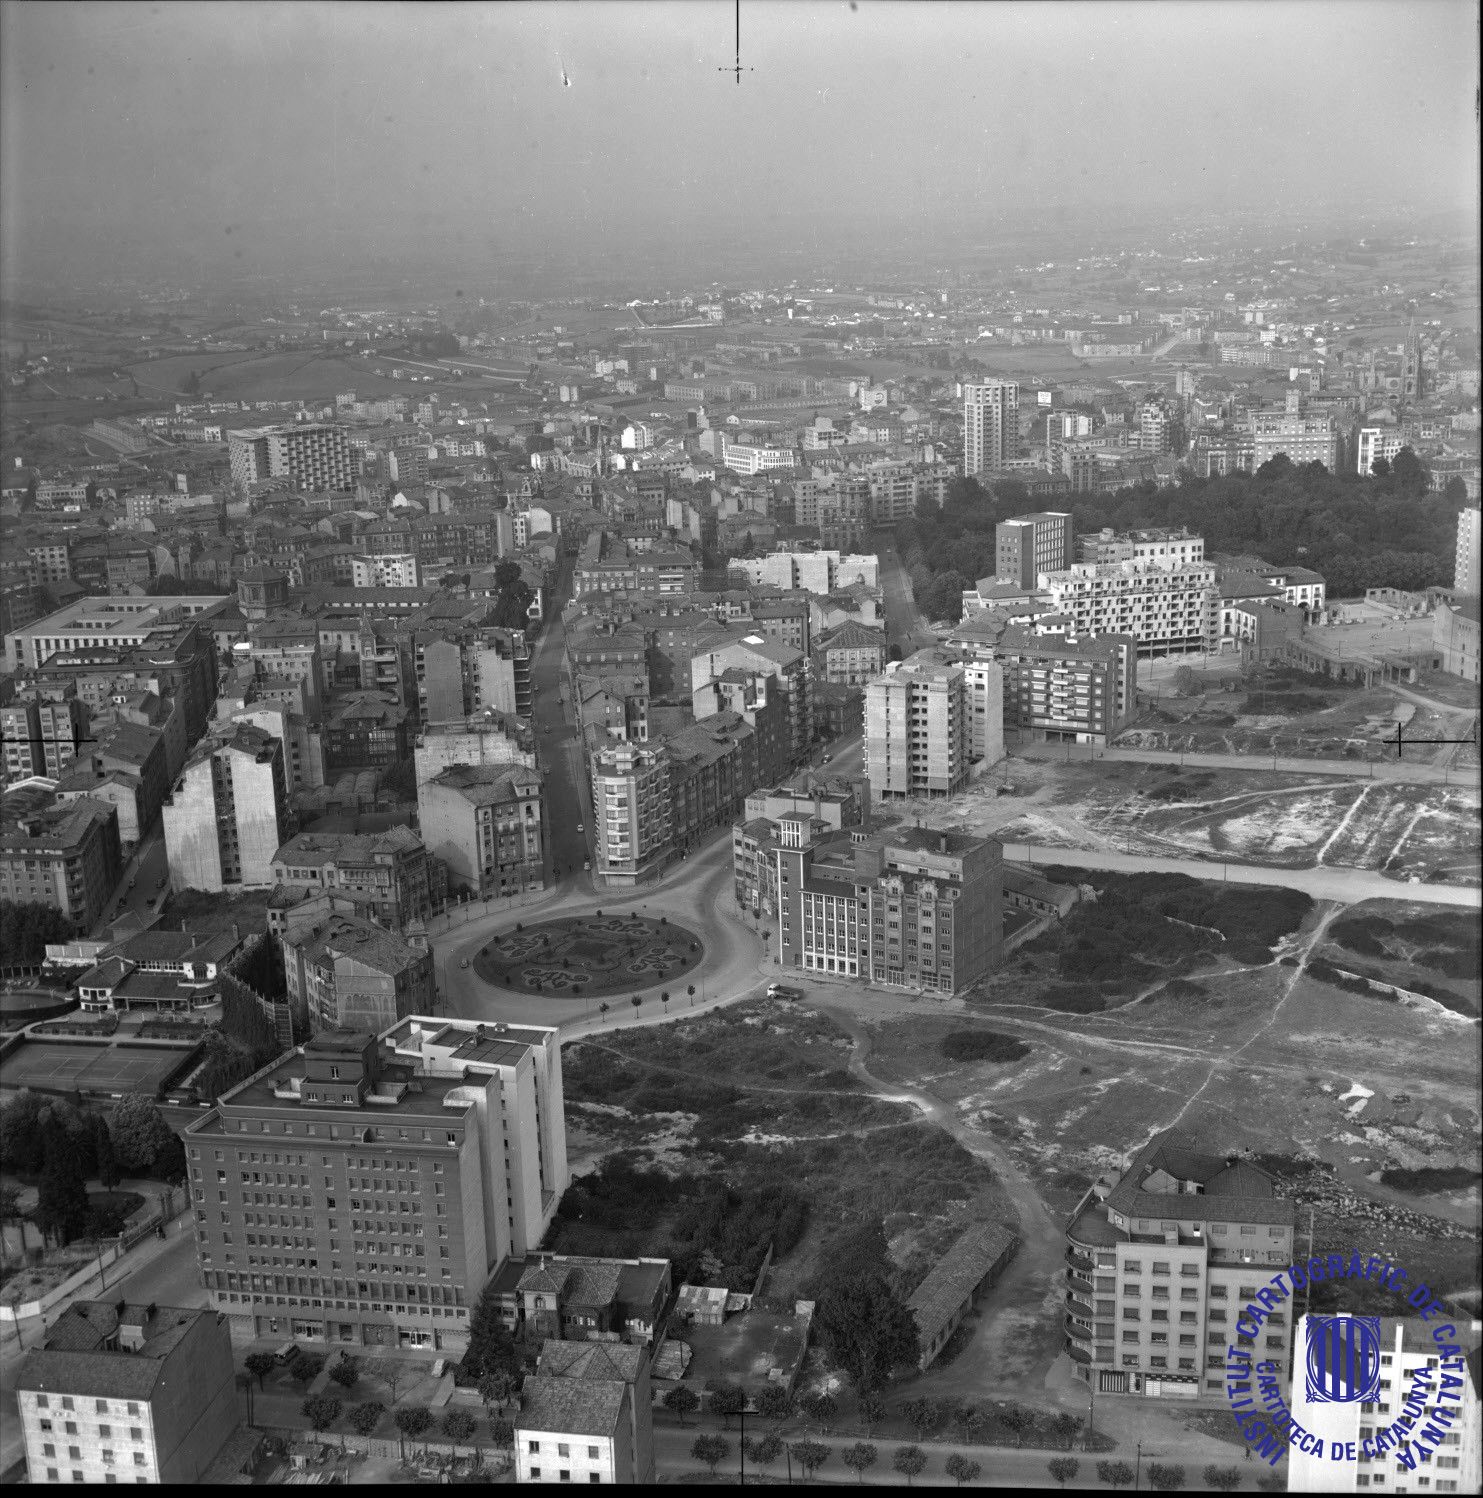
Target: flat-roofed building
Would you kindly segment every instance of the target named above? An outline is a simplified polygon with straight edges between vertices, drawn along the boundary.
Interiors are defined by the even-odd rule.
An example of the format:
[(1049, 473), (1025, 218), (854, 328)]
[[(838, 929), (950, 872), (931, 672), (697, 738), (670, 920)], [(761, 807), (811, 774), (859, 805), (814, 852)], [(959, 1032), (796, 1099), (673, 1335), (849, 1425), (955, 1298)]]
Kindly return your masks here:
[(1292, 1318), (1285, 1305), (1268, 1313), (1257, 1337), (1246, 1337), (1236, 1326), (1244, 1308), (1277, 1270), (1293, 1262), (1296, 1206), (1279, 1195), (1274, 1179), (1243, 1158), (1199, 1151), (1183, 1136), (1168, 1129), (1140, 1148), (1122, 1172), (1106, 1174), (1087, 1191), (1067, 1227), (1066, 1349), (1075, 1375), (1101, 1392), (1185, 1400), (1223, 1400), (1227, 1346), (1237, 1342), (1251, 1350), (1253, 1361), (1265, 1359), (1286, 1370), (1291, 1348)]
[(56, 1318), (40, 1346), (28, 1352), (14, 1379), (29, 1482), (83, 1484), (200, 1482), (239, 1421), (231, 1338), (226, 1317), (213, 1310), (113, 1301), (74, 1301)]
[(1214, 650), (1219, 638), (1219, 592), (1214, 565), (1206, 562), (1162, 563), (1157, 560), (1074, 565), (1068, 569), (1041, 574), (1038, 591), (1056, 612), (1066, 615), (1076, 635), (1128, 634), (1137, 639), (1140, 658)]
[(270, 478), (288, 477), (296, 489), (311, 492), (354, 489), (355, 482), (355, 458), (343, 428), (320, 424), (298, 424), (231, 430), (226, 433), (232, 480), (248, 486)]
[(1039, 574), (1069, 567), (1073, 560), (1073, 523), (1071, 514), (1062, 512), (1036, 512), (997, 523), (995, 531), (996, 548), (995, 571), (999, 580), (1015, 583), (1026, 590), (1035, 588)]
[(227, 594), (141, 597), (85, 597), (13, 632), (8, 638), (11, 665), (39, 670), (55, 656), (73, 656), (80, 652), (107, 651), (145, 644), (156, 631), (178, 626), (228, 600)]
[(962, 666), (945, 652), (930, 648), (886, 668), (885, 672), (865, 688), (865, 768), (874, 794), (882, 798), (901, 798), (914, 795), (949, 796), (963, 787), (968, 777), (970, 749), (965, 677)]
[(559, 1033), (556, 1029), (411, 1016), (377, 1037), (365, 1032), (324, 1031), (221, 1096), (212, 1112), (188, 1126), (184, 1138), (200, 1270), (209, 1297), (251, 1337), (291, 1339), (316, 1347), (425, 1348), (458, 1353), (466, 1349), (470, 1314), (490, 1274), (508, 1257), (537, 1249), (568, 1183)]
[(86, 797), (48, 806), (50, 795), (39, 799), (30, 791), (18, 791), (0, 801), (0, 898), (19, 904), (44, 904), (60, 910), (81, 934), (87, 932), (105, 915), (124, 870), (117, 809), (110, 803)]

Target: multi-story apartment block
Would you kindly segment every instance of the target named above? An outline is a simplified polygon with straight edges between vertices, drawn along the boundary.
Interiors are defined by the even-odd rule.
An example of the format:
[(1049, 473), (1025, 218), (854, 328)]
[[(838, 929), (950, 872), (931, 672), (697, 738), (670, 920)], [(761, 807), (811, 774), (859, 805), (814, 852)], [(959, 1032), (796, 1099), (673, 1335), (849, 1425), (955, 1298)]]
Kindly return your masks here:
[(0, 803), (0, 898), (17, 903), (47, 904), (61, 911), (80, 933), (90, 930), (106, 913), (123, 870), (118, 811), (113, 805), (87, 796), (51, 806), (19, 805), (21, 793)]
[(352, 585), (357, 588), (374, 587), (416, 588), (422, 585), (419, 562), (416, 553), (409, 553), (362, 556), (352, 556), (351, 565)]
[(407, 827), (395, 826), (378, 833), (303, 833), (289, 840), (274, 853), (272, 869), (275, 884), (292, 896), (305, 897), (331, 891), (345, 896), (384, 927), (400, 930), (413, 920), (426, 920), (433, 912), (427, 852), (420, 838)]
[(669, 753), (663, 744), (628, 741), (606, 745), (592, 754), (591, 765), (595, 863), (594, 871), (614, 885), (633, 884), (653, 870), (670, 852), (672, 841), (672, 814)]
[(1121, 1175), (1101, 1177), (1085, 1194), (1067, 1229), (1066, 1347), (1076, 1374), (1100, 1392), (1187, 1399), (1223, 1398), (1227, 1345), (1236, 1342), (1286, 1370), (1291, 1343), (1291, 1320), (1285, 1309), (1270, 1312), (1255, 1339), (1241, 1335), (1235, 1323), (1260, 1286), (1293, 1258), (1295, 1206), (1278, 1196), (1272, 1177), (1244, 1160), (1198, 1152), (1175, 1131), (1164, 1131), (1137, 1152)]
[(1050, 628), (1015, 622), (1014, 610), (988, 610), (966, 617), (944, 644), (962, 660), (968, 687), (973, 758), (988, 758), (997, 742), (1000, 755), (1006, 735), (1020, 742), (1066, 742), (1108, 744), (1135, 711), (1137, 642), (1127, 635), (1080, 636), (1062, 632), (1057, 616), (1043, 616)]
[(1161, 563), (1196, 564), (1205, 560), (1205, 539), (1184, 529), (1150, 529), (1119, 533), (1108, 527), (1096, 532), (1076, 536), (1076, 562), (1088, 564), (1110, 564), (1128, 561), (1156, 561)]
[(1058, 612), (1068, 617), (1076, 635), (1129, 634), (1137, 640), (1139, 657), (1198, 652), (1214, 649), (1219, 633), (1219, 590), (1213, 563), (1161, 563), (1155, 560), (1099, 564), (1075, 564), (1069, 569), (1040, 575), (1040, 595)]
[(1364, 427), (1359, 430), (1356, 444), (1357, 470), (1362, 476), (1371, 474), (1374, 462), (1381, 459), (1388, 463), (1393, 460), (1405, 445), (1405, 440), (1399, 431), (1378, 427)]
[(887, 666), (884, 673), (866, 686), (865, 695), (864, 765), (873, 793), (880, 798), (900, 798), (913, 795), (948, 796), (961, 789), (968, 779), (971, 743), (963, 667), (945, 651), (929, 649)]
[[(1300, 1317), (1288, 1404), (1298, 1424), (1322, 1441), (1322, 1454), (1291, 1442), (1277, 1446), (1288, 1457), (1288, 1493), (1351, 1493), (1371, 1491), (1400, 1495), (1477, 1492), (1483, 1475), (1480, 1452), (1479, 1346), (1483, 1341), (1483, 1324), (1476, 1319), (1379, 1318), (1378, 1397), (1364, 1402), (1314, 1399), (1306, 1358), (1312, 1315)], [(1342, 1449), (1355, 1455), (1336, 1460), (1334, 1454)], [(1410, 1426), (1398, 1424), (1409, 1415)]]
[(251, 1337), (294, 1339), (312, 1346), (424, 1347), (460, 1353), (467, 1345), (469, 1314), (492, 1271), (506, 1258), (537, 1249), (568, 1183), (559, 1033), (553, 1028), (410, 1017), (381, 1034), (326, 1030), (222, 1095), (213, 1111), (187, 1127), (184, 1138), (200, 1273), (211, 1300)]
[(45, 747), (41, 739), (40, 710), (42, 698), (27, 698), (11, 702), (0, 710), (0, 742), (3, 746), (4, 780), (6, 784), (45, 774)]
[(529, 725), (515, 718), (488, 711), (481, 716), (469, 718), (466, 722), (426, 726), (416, 741), (413, 754), (416, 782), (419, 787), (453, 765), (483, 766), (518, 765), (533, 770), (536, 766), (534, 736)]
[(34, 582), (42, 586), (71, 581), (70, 546), (64, 541), (44, 543), (29, 547), (27, 553), (32, 569)]
[(886, 636), (884, 631), (850, 621), (823, 632), (813, 655), (815, 680), (852, 686), (863, 686), (883, 671), (886, 663)]
[(413, 1014), (430, 1012), (436, 1005), (434, 961), (425, 933), (403, 937), (368, 920), (311, 906), (289, 911), (281, 935), (287, 998), (296, 1033), (308, 1034), (337, 1029), (366, 1030), (378, 1034)]
[(214, 1311), (101, 1300), (73, 1302), (57, 1317), (41, 1345), (26, 1355), (15, 1378), (29, 1483), (168, 1484), (200, 1482), (239, 1421), (231, 1338), (226, 1317)]
[(140, 643), (75, 647), (49, 655), (43, 668), (27, 676), (45, 696), (56, 698), (74, 695), (95, 714), (147, 693), (175, 702), (181, 713), (181, 741), (177, 747), (174, 733), (164, 724), (171, 755), (183, 752), (185, 742), (199, 737), (211, 716), (216, 698), (218, 674), (216, 653), (210, 632), (199, 624), (166, 624), (148, 631)]
[(999, 962), (1002, 945), (1002, 881), (999, 843), (962, 834), (907, 829), (873, 837), (863, 832), (836, 833), (805, 811), (780, 816), (761, 838), (756, 913), (766, 913), (775, 924), (777, 961), (787, 969), (848, 976), (891, 986), (950, 993), (980, 979)]
[(958, 832), (898, 829), (885, 836), (877, 850), (862, 848), (860, 866), (872, 875), (869, 905), (869, 957), (872, 982), (951, 994), (985, 977), (1000, 961), (1002, 953), (1002, 849), (997, 840), (977, 838)]
[(247, 486), (269, 478), (287, 477), (296, 489), (312, 492), (353, 489), (355, 484), (355, 460), (344, 430), (335, 426), (303, 424), (227, 431), (229, 464), (233, 480)]
[(1073, 523), (1071, 514), (1060, 512), (1041, 512), (1012, 518), (996, 525), (996, 576), (1003, 581), (1013, 582), (1026, 589), (1033, 589), (1041, 573), (1061, 570), (1073, 564)]
[(1140, 405), (1138, 413), (1139, 429), (1139, 444), (1142, 451), (1155, 454), (1169, 453), (1173, 447), (1174, 423), (1170, 413), (1160, 400), (1146, 400)]
[(604, 531), (593, 531), (586, 540), (574, 568), (572, 593), (579, 598), (588, 593), (629, 589), (663, 595), (692, 593), (699, 576), (699, 564), (688, 551), (636, 551), (621, 538)]
[(532, 711), (531, 651), (524, 631), (470, 623), (433, 625), (412, 631), (412, 654), (421, 720), (425, 726), (461, 723), (473, 715), (487, 710), (510, 717), (529, 717)]
[(419, 825), (429, 851), (446, 863), (451, 886), (486, 896), (515, 894), (544, 887), (547, 836), (542, 777), (537, 770), (509, 763), (489, 765), (454, 764), (418, 786)]
[(253, 725), (232, 723), (230, 736), (209, 738), (199, 746), (163, 808), (164, 831), (172, 890), (193, 889), (220, 892), (227, 888), (264, 887), (274, 884), (274, 857), (292, 831), (282, 743)]
[(1286, 412), (1262, 412), (1250, 417), (1250, 429), (1253, 442), (1253, 467), (1257, 469), (1279, 454), (1285, 454), (1296, 467), (1316, 461), (1333, 473), (1337, 468), (1338, 434), (1334, 419), (1326, 416), (1308, 416)]
[(812, 740), (811, 677), (808, 660), (803, 652), (757, 631), (721, 631), (690, 659), (690, 681), (692, 698), (731, 669), (773, 677), (780, 689), (787, 709), (791, 757), (795, 762), (806, 757)]
[(990, 380), (981, 383), (964, 383), (964, 476), (997, 473), (1019, 454), (1019, 385), (1013, 382)]

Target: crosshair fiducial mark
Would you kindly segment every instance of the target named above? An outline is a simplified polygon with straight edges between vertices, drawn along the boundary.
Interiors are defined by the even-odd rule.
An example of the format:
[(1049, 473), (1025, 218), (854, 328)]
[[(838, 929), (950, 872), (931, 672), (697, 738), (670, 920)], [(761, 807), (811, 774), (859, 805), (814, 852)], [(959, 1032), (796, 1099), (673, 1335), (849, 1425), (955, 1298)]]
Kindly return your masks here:
[(735, 65), (718, 67), (717, 71), (734, 73), (738, 87), (741, 80), (741, 74), (745, 71), (754, 71), (751, 67), (743, 68), (740, 62), (740, 0), (735, 0)]

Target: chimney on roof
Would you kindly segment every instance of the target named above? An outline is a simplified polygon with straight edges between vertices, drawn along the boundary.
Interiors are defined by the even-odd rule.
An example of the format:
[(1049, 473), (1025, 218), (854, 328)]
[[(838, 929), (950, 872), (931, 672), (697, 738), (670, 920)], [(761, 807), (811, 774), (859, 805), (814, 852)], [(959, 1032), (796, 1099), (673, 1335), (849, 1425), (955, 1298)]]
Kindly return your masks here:
[(947, 833), (942, 833), (939, 838), (939, 851), (945, 854), (949, 851), (949, 841)]

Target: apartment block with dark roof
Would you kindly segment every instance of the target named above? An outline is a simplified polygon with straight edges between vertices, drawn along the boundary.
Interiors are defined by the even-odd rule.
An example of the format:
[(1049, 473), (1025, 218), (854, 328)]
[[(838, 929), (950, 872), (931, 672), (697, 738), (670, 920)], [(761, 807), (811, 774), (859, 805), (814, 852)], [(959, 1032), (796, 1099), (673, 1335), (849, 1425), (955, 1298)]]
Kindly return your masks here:
[(1129, 1393), (1146, 1397), (1217, 1401), (1224, 1398), (1226, 1347), (1234, 1343), (1286, 1370), (1292, 1339), (1291, 1315), (1282, 1307), (1269, 1314), (1255, 1339), (1241, 1333), (1236, 1324), (1242, 1309), (1277, 1270), (1293, 1261), (1296, 1207), (1279, 1195), (1273, 1178), (1243, 1159), (1196, 1150), (1185, 1137), (1171, 1130), (1155, 1136), (1132, 1157), (1122, 1174), (1106, 1174), (1087, 1191), (1066, 1229), (1065, 1347), (1077, 1376), (1101, 1393)]
[(215, 1311), (98, 1300), (72, 1302), (54, 1322), (41, 1346), (28, 1353), (15, 1378), (19, 1419), (24, 1436), (28, 1480), (32, 1483), (186, 1483), (200, 1481), (238, 1422), (234, 1361), (227, 1318)]

